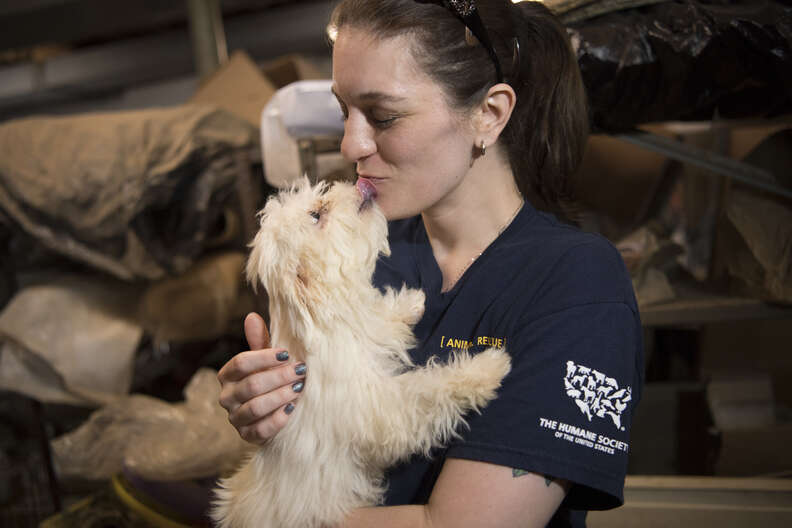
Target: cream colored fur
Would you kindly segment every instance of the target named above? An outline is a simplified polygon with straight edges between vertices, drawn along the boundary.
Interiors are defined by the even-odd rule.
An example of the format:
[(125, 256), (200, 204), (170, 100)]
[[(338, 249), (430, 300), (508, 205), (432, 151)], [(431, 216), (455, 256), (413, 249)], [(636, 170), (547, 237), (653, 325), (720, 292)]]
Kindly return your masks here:
[[(415, 344), (411, 328), (423, 314), (424, 294), (415, 289), (387, 290), (384, 294), (370, 283), (378, 254), (389, 254), (386, 219), (375, 205), (363, 203), (356, 189), (347, 183), (311, 186), (305, 182), (270, 199), (261, 214), (261, 229), (255, 237), (246, 273), (254, 285), (260, 280), (269, 294), (272, 342), (308, 365), (308, 381), (285, 428), (255, 453), (235, 475), (221, 481), (212, 515), (220, 527), (293, 528), (331, 527), (341, 521), (352, 508), (380, 504), (383, 493), (383, 470), (417, 452), (428, 454), (431, 448), (452, 439), (466, 411), (479, 410), (494, 398), (501, 381), (511, 368), (507, 353), (492, 348), (474, 356), (458, 351), (446, 365), (432, 360), (426, 367), (414, 368), (407, 352)], [(320, 213), (318, 222), (310, 213)]]

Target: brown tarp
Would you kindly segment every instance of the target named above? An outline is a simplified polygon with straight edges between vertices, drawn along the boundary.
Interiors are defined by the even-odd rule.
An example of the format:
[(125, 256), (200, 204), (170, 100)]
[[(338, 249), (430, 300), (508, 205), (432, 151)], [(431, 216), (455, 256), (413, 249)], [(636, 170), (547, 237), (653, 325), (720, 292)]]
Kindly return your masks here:
[(109, 478), (126, 468), (142, 478), (161, 481), (172, 481), (214, 476), (233, 470), (251, 446), (242, 440), (228, 421), (227, 413), (218, 403), (220, 387), (215, 370), (204, 368), (197, 371), (184, 390), (184, 402), (170, 403), (142, 394), (137, 394), (122, 398), (94, 412), (89, 419), (78, 428), (52, 441), (53, 459), (59, 477), (98, 480)]
[(221, 202), (231, 193), (237, 170), (235, 154), (258, 146), (258, 133), (255, 127), (227, 112), (211, 106), (187, 105), (180, 107), (139, 111), (87, 114), (63, 117), (36, 117), (0, 124), (0, 211), (12, 228), (34, 238), (48, 249), (123, 279), (154, 279), (184, 271), (203, 249), (209, 232), (221, 211)]

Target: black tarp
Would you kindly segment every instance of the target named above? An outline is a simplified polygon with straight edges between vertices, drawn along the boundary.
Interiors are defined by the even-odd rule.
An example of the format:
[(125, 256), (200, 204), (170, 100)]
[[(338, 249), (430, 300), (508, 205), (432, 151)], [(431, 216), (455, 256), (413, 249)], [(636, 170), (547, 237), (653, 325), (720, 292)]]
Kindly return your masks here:
[(774, 117), (792, 112), (792, 5), (788, 2), (761, 0), (709, 2), (687, 0), (662, 3), (612, 12), (568, 25), (586, 85), (595, 129), (607, 132), (628, 129), (643, 123), (678, 120), (700, 120)]

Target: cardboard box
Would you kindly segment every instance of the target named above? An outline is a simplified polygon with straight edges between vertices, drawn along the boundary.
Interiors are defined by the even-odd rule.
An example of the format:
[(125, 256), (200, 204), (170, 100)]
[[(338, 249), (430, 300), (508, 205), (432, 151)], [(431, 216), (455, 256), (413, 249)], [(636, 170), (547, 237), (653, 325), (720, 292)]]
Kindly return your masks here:
[(293, 82), (302, 80), (321, 79), (327, 78), (327, 76), (322, 74), (312, 63), (299, 54), (289, 54), (264, 64), (262, 68), (263, 73), (272, 84), (277, 88), (281, 88)]
[(202, 84), (190, 99), (189, 103), (201, 103), (212, 104), (229, 111), (251, 123), (258, 128), (260, 124), (262, 110), (277, 89), (245, 51), (235, 51), (227, 62), (223, 65)]

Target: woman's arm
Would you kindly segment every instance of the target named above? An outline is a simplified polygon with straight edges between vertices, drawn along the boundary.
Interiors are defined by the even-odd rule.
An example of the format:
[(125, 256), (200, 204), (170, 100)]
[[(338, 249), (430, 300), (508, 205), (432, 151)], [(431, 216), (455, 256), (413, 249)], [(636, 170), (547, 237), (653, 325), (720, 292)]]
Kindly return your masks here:
[(545, 527), (563, 500), (569, 488), (568, 482), (488, 463), (463, 459), (449, 458), (444, 463), (427, 505), (423, 506), (416, 505), (372, 508), (363, 508), (355, 511), (344, 524), (342, 528), (369, 528), (373, 526), (388, 528), (489, 528)]

